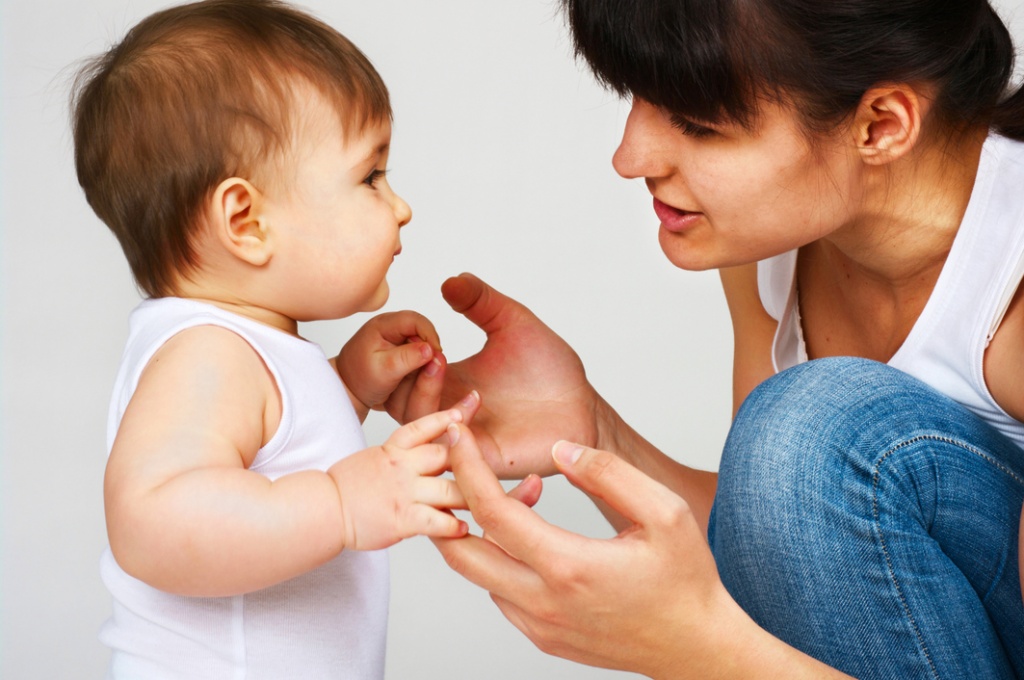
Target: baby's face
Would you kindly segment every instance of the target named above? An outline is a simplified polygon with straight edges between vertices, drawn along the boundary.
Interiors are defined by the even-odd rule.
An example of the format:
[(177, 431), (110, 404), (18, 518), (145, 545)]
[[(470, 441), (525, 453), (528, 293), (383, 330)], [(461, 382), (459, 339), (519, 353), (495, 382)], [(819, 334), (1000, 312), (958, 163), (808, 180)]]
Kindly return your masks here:
[(353, 131), (346, 142), (336, 110), (317, 94), (313, 94), (296, 109), (296, 133), (282, 172), (264, 194), (263, 212), (276, 238), (272, 266), (278, 267), (279, 281), (287, 290), (291, 308), (288, 315), (300, 321), (339, 318), (358, 312), (380, 309), (390, 294), (385, 274), (401, 248), (398, 230), (412, 219), (410, 207), (390, 188), (385, 173), (391, 135), (391, 123), (368, 124), (362, 132)]

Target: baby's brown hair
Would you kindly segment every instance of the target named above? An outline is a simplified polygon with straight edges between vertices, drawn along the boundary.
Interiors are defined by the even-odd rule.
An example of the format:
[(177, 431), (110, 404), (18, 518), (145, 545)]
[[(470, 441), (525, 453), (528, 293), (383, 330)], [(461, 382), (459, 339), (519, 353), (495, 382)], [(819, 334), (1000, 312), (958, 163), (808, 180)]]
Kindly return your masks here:
[(152, 298), (173, 294), (176, 278), (188, 275), (198, 264), (193, 244), (204, 201), (222, 180), (235, 176), (253, 178), (289, 145), (295, 122), (295, 86), (308, 83), (336, 107), (346, 136), (392, 116), (387, 88), (369, 60), (347, 39), (321, 21), (278, 0), (205, 0), (156, 12), (132, 28), (121, 42), (87, 63), (78, 74), (71, 95), (76, 172), (90, 206), (117, 236), (139, 287)]

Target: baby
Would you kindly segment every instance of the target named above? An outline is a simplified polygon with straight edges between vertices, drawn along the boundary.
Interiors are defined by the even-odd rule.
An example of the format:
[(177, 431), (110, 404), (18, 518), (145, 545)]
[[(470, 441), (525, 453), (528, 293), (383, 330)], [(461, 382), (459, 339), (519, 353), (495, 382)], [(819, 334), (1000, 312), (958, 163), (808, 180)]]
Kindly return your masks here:
[[(466, 505), (453, 480), (438, 476), (447, 468), (446, 426), (470, 418), (479, 403), (474, 392), (455, 409), (435, 413), (445, 364), (436, 333), (427, 320), (411, 312), (379, 315), (362, 327), (333, 360), (297, 334), (298, 321), (339, 318), (380, 308), (389, 296), (386, 274), (400, 247), (399, 233), (412, 212), (386, 181), (391, 114), (387, 89), (370, 63), (346, 38), (316, 19), (276, 0), (206, 0), (161, 11), (140, 22), (121, 42), (82, 69), (73, 96), (75, 159), (79, 179), (91, 207), (118, 237), (139, 288), (148, 296), (131, 315), (129, 337), (116, 382), (109, 415), (105, 502), (109, 544), (100, 569), (115, 603), (100, 638), (112, 649), (111, 678), (382, 678), (389, 587), (385, 548), (408, 536), (460, 537), (468, 527), (446, 510)], [(366, 448), (360, 423), (370, 409), (385, 409), (404, 423), (382, 446)]]

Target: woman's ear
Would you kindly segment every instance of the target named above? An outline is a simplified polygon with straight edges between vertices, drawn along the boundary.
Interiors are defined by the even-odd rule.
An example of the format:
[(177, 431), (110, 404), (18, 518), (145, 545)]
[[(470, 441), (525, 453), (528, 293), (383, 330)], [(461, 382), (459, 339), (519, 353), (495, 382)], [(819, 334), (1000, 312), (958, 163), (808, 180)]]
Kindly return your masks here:
[(265, 217), (261, 212), (263, 200), (262, 194), (249, 182), (241, 178), (233, 177), (222, 182), (214, 191), (211, 201), (211, 225), (218, 240), (231, 255), (253, 266), (263, 266), (269, 262), (273, 254), (273, 243), (271, 231)]
[(929, 104), (915, 89), (905, 84), (874, 87), (865, 93), (855, 113), (853, 129), (856, 144), (863, 160), (871, 165), (882, 165), (898, 159), (909, 153), (920, 138), (922, 121), (926, 115)]

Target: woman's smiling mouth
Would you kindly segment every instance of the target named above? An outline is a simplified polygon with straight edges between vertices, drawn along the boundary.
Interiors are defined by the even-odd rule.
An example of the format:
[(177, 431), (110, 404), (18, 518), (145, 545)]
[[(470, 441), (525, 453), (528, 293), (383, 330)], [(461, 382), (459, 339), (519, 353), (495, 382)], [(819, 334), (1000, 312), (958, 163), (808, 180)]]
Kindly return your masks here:
[(693, 212), (677, 209), (662, 202), (658, 199), (654, 197), (653, 202), (654, 210), (661, 222), (662, 227), (671, 232), (677, 233), (684, 231), (693, 225), (703, 214), (698, 212)]

